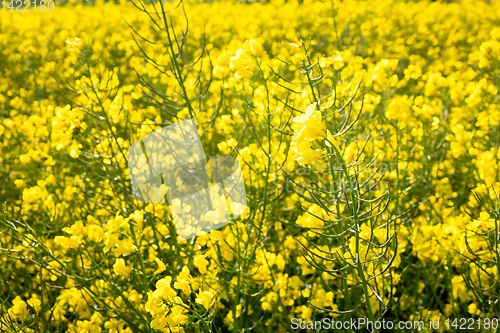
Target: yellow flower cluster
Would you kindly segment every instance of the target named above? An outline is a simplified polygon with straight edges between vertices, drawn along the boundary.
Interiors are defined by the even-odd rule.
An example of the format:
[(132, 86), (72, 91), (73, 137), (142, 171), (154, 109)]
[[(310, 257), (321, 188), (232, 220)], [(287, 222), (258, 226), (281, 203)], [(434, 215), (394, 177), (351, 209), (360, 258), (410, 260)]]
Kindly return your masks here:
[(252, 39), (245, 42), (242, 48), (237, 50), (235, 56), (230, 58), (230, 68), (236, 70), (236, 77), (247, 77), (251, 78), (258, 67), (258, 63), (256, 57), (260, 57), (262, 54), (262, 46)]
[(321, 116), (321, 112), (317, 111), (315, 105), (311, 104), (306, 108), (304, 116), (299, 116), (294, 118), (293, 123), (297, 125), (294, 129), (294, 138), (291, 144), (291, 149), (294, 154), (294, 159), (301, 164), (306, 164), (322, 159), (321, 151), (315, 150), (311, 147), (313, 141), (317, 139), (324, 139), (326, 136), (326, 128)]

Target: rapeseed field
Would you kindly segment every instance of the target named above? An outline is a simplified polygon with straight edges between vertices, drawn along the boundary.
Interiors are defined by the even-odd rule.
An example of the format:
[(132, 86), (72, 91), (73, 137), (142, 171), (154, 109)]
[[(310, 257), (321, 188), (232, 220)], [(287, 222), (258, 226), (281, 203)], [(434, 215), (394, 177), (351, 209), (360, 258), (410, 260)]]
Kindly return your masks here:
[[(0, 332), (328, 332), (454, 332), (459, 331), (496, 332), (500, 307), (500, 1), (365, 1), (361, 0), (237, 2), (233, 1), (87, 3), (42, 1), (18, 11), (17, 4), (6, 0), (0, 9)], [(229, 156), (237, 162), (244, 185), (243, 205), (230, 205), (229, 223), (183, 238), (175, 217), (175, 201), (147, 200), (134, 189), (130, 147), (164, 128), (189, 121), (195, 124), (205, 156)], [(210, 222), (220, 216), (212, 210), (204, 217)], [(153, 189), (167, 191), (161, 181)]]

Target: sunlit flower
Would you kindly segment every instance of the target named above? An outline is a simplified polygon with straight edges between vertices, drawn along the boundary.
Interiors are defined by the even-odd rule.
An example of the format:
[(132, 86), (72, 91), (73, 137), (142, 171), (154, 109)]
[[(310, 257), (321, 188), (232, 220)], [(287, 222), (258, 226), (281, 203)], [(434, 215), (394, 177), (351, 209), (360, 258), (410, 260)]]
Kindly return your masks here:
[(126, 266), (125, 262), (123, 258), (118, 258), (113, 266), (113, 270), (117, 275), (128, 276), (132, 271), (132, 269)]
[(326, 127), (322, 119), (321, 112), (317, 111), (315, 106), (316, 105), (312, 104), (307, 107), (303, 116), (298, 116), (293, 119), (294, 126), (295, 128), (294, 137), (300, 140), (306, 140), (311, 141), (311, 140), (324, 138), (326, 135)]
[(213, 295), (211, 292), (205, 291), (201, 291), (203, 292), (198, 293), (196, 299), (195, 298), (196, 303), (203, 305), (207, 310), (211, 307), (212, 299), (213, 299)]

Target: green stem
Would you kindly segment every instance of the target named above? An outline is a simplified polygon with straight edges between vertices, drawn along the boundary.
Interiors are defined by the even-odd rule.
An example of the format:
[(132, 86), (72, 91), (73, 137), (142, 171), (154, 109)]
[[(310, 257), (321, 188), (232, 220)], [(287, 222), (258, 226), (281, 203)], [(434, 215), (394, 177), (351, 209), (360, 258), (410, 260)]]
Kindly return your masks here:
[[(360, 235), (359, 214), (358, 210), (357, 199), (354, 192), (354, 187), (351, 179), (348, 172), (346, 164), (342, 156), (338, 150), (332, 142), (325, 138), (325, 140), (329, 143), (331, 147), (335, 152), (340, 162), (343, 171), (347, 180), (349, 186), (352, 204), (353, 215), (355, 222), (355, 234), (356, 240), (355, 247), (356, 245), (355, 254), (355, 263), (356, 269), (361, 279), (363, 291), (365, 296), (369, 317), (371, 321), (375, 320), (372, 308), (369, 300), (370, 294), (368, 288), (368, 283), (366, 279), (364, 270), (363, 263), (360, 259)], [(331, 156), (328, 156), (329, 160), (331, 159)]]

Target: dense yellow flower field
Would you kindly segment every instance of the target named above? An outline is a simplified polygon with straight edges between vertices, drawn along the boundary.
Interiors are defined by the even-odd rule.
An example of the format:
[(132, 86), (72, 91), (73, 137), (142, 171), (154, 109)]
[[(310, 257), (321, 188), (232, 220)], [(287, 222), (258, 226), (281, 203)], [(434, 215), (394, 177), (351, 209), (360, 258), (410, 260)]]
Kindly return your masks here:
[[(480, 332), (496, 332), (500, 307), (500, 228), (500, 2), (462, 1), (452, 2), (335, 0), (328, 2), (209, 3), (108, 3), (55, 5), (54, 10), (22, 12), (0, 9), (0, 332), (214, 332), (367, 331), (456, 331), (464, 327)], [(245, 181), (247, 210), (227, 225), (186, 241), (179, 237), (169, 204), (143, 202), (133, 190), (127, 151), (136, 141), (168, 125), (194, 118), (205, 154), (237, 158)]]

